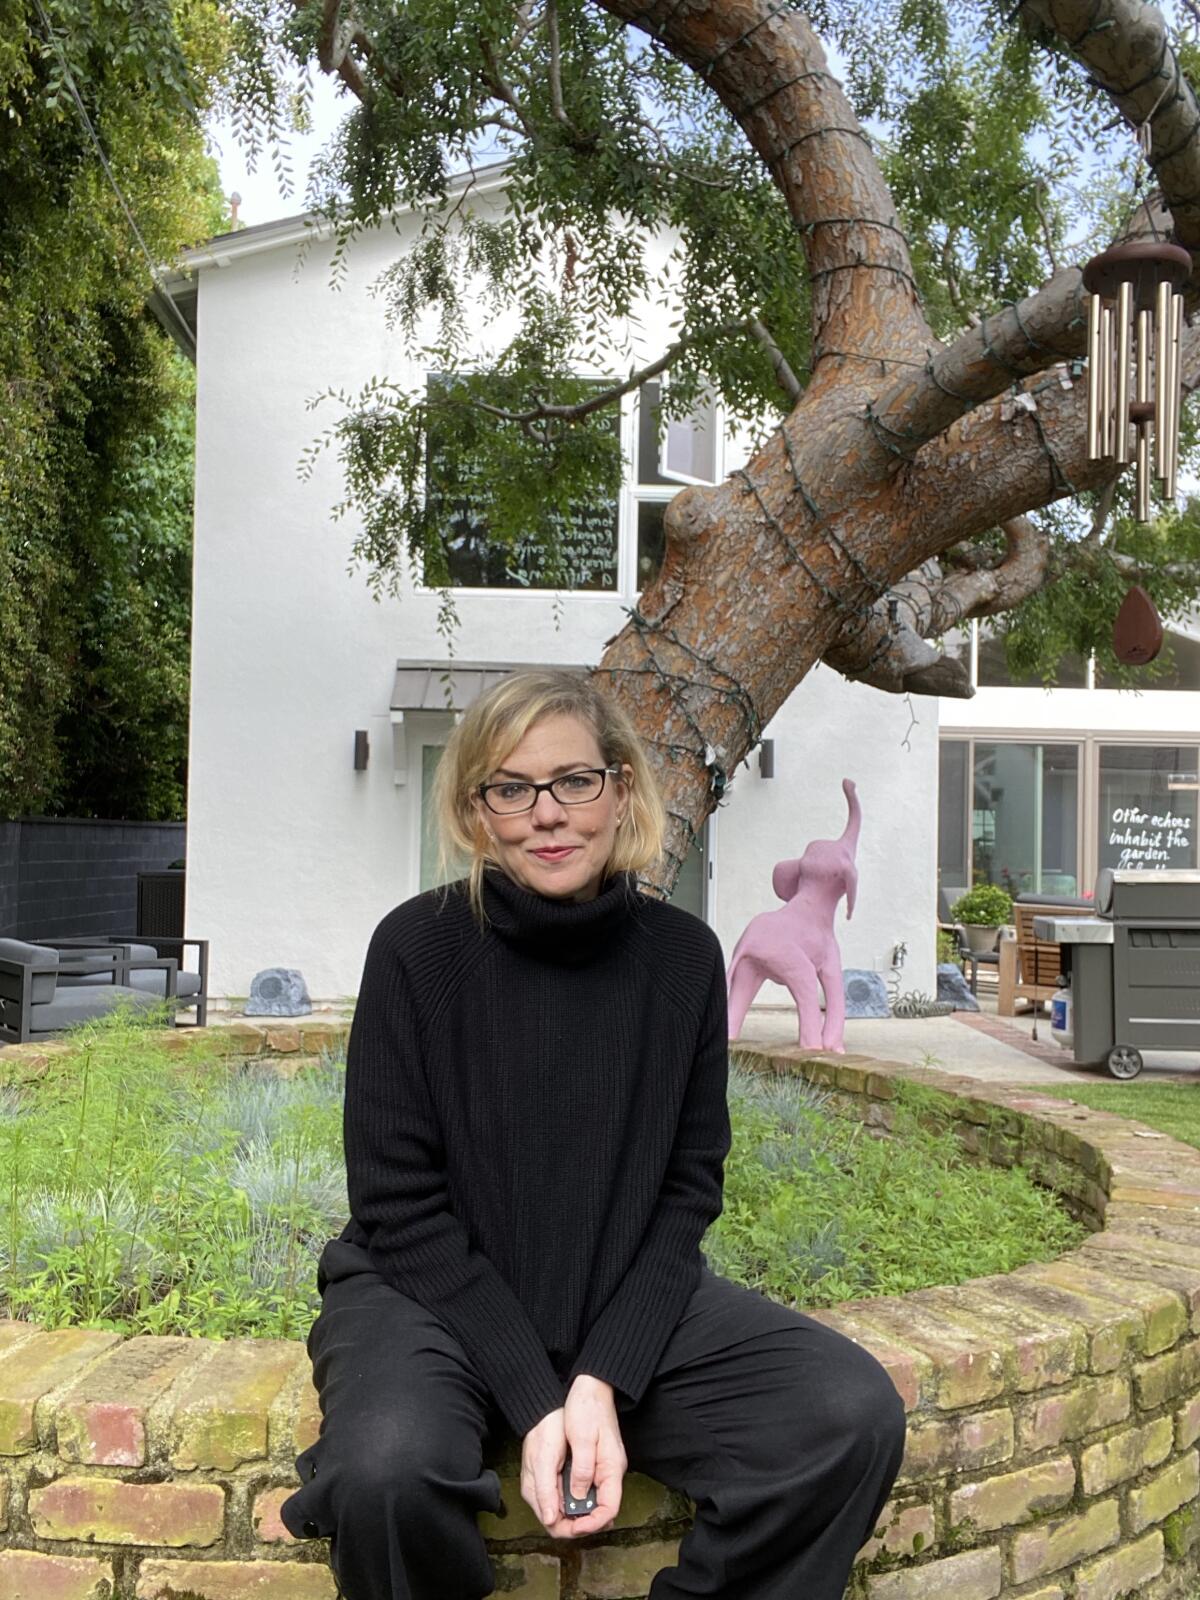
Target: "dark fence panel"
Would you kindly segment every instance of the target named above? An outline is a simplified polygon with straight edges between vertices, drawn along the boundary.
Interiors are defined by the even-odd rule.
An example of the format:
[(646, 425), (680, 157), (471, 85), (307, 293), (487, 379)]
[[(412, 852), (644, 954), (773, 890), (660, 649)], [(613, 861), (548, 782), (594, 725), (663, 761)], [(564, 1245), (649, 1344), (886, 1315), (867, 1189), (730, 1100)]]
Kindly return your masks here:
[[(19, 938), (87, 936), (134, 932), (136, 923), (138, 871), (161, 870), (185, 854), (186, 824), (29, 818), (0, 825), (0, 935)], [(15, 849), (10, 835), (15, 831)]]

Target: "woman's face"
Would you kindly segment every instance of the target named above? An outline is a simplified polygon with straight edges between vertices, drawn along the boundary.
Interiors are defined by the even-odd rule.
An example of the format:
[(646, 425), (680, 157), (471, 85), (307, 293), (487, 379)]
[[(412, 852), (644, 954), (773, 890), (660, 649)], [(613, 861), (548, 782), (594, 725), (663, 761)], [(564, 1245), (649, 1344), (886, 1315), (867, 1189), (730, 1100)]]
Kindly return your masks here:
[[(613, 848), (616, 832), (628, 812), (631, 766), (624, 764), (621, 778), (607, 777), (599, 797), (588, 802), (563, 804), (547, 789), (539, 792), (532, 810), (510, 815), (495, 814), (477, 794), (473, 802), (490, 841), (492, 855), (511, 878), (530, 890), (551, 897), (584, 901), (596, 896)], [(541, 783), (577, 770), (602, 768), (606, 763), (593, 730), (586, 722), (568, 714), (554, 714), (541, 719), (487, 777), (486, 783), (517, 780)]]

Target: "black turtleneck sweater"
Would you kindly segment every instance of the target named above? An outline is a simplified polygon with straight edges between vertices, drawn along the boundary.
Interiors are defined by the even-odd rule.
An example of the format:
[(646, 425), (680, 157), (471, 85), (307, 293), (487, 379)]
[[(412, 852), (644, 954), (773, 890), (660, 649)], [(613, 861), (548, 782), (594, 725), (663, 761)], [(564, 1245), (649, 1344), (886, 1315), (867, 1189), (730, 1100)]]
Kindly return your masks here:
[(461, 884), (420, 894), (387, 914), (370, 941), (348, 1047), (344, 1131), (351, 1220), (341, 1237), (364, 1246), (384, 1279), (431, 1310), (456, 1336), (519, 1437), (562, 1403), (576, 1374), (590, 1374), (638, 1401), (700, 1276), (700, 1239), (721, 1210), (723, 1166), (728, 1150), (726, 992), (721, 944), (704, 922), (673, 906), (638, 894), (632, 874), (612, 875), (591, 902), (559, 901), (525, 889), (496, 868), (486, 871), (484, 893), (489, 926), (480, 930)]

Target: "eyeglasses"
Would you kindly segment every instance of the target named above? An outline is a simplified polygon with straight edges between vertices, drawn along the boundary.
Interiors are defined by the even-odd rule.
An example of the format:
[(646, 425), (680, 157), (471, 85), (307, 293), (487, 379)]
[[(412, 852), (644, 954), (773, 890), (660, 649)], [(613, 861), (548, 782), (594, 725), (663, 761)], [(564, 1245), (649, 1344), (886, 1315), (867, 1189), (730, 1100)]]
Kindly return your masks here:
[(603, 791), (607, 775), (619, 776), (620, 765), (615, 763), (604, 768), (575, 771), (542, 783), (511, 781), (479, 785), (478, 793), (490, 811), (500, 815), (511, 815), (532, 810), (540, 793), (547, 789), (559, 803), (566, 805), (581, 804), (596, 800)]

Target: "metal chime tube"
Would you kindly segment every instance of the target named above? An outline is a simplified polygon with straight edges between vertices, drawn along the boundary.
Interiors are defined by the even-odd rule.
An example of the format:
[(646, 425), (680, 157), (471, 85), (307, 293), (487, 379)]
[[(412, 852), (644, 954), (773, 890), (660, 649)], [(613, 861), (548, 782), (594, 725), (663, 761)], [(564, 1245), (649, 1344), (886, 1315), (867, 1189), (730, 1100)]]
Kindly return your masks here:
[(1183, 296), (1179, 293), (1172, 293), (1171, 312), (1169, 419), (1169, 435), (1167, 447), (1167, 469), (1164, 487), (1165, 496), (1169, 501), (1174, 499), (1178, 466), (1181, 399), (1180, 351), (1182, 331)]
[(1102, 313), (1100, 363), (1101, 381), (1101, 406), (1100, 433), (1101, 455), (1107, 459), (1113, 455), (1115, 430), (1113, 413), (1114, 397), (1114, 317), (1113, 308), (1105, 303)]
[(1156, 477), (1163, 479), (1167, 476), (1167, 462), (1170, 431), (1170, 385), (1173, 288), (1169, 281), (1158, 283), (1155, 313), (1155, 412), (1154, 471)]
[[(1150, 506), (1149, 481), (1150, 477), (1149, 420), (1141, 420), (1136, 427), (1136, 516), (1139, 521), (1148, 521)], [(1153, 335), (1153, 316), (1150, 309), (1139, 311), (1137, 324), (1136, 373), (1136, 399), (1144, 404), (1150, 400), (1150, 348)]]
[(1117, 464), (1126, 465), (1131, 458), (1129, 420), (1130, 360), (1131, 327), (1133, 311), (1133, 284), (1123, 280), (1119, 287), (1116, 326), (1116, 383), (1114, 417), (1115, 435), (1114, 455)]
[(1093, 293), (1089, 296), (1088, 309), (1087, 453), (1089, 459), (1097, 459), (1100, 455), (1100, 417), (1102, 393), (1100, 350), (1103, 304), (1101, 296)]

